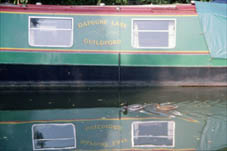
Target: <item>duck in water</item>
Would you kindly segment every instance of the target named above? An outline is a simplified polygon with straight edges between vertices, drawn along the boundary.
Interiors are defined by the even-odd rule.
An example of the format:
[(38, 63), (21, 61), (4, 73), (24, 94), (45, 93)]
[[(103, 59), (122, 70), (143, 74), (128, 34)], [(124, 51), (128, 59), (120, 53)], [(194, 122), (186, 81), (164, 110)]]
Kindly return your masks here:
[(144, 104), (146, 105), (136, 104), (128, 105), (123, 107), (123, 111), (125, 111), (122, 113), (127, 114), (129, 112), (138, 112), (146, 114), (151, 114), (149, 113), (157, 114), (163, 116), (170, 116), (174, 117), (174, 115), (181, 115), (181, 113), (175, 110), (179, 107), (175, 105), (171, 105), (170, 103), (164, 103), (162, 104), (158, 103), (156, 104)]
[(159, 104), (155, 104), (155, 107), (157, 111), (166, 112), (167, 112), (177, 109), (177, 106), (175, 105), (165, 104), (163, 105)]

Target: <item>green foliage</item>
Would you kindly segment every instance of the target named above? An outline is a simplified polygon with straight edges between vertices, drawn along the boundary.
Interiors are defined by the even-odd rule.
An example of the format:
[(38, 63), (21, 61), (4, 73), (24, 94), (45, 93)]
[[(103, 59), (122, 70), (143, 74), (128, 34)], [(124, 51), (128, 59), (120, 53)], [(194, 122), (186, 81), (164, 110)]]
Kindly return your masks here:
[(28, 0), (20, 0), (19, 2), (22, 4), (27, 4), (28, 2)]

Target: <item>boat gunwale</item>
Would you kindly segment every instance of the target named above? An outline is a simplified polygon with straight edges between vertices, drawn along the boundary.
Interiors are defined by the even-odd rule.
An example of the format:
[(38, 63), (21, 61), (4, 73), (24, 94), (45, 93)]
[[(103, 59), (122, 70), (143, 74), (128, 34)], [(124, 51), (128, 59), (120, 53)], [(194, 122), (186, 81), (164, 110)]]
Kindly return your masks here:
[(36, 13), (40, 12), (41, 13), (57, 13), (76, 14), (74, 13), (83, 14), (120, 14), (139, 15), (149, 15), (147, 14), (153, 15), (157, 14), (174, 15), (197, 15), (195, 6), (193, 5), (188, 4), (174, 5), (150, 5), (124, 6), (117, 6), (119, 5), (111, 6), (112, 5), (106, 6), (89, 6), (85, 5), (81, 6), (80, 5), (68, 6), (64, 5), (59, 6), (53, 5), (36, 5), (30, 4), (25, 7), (21, 5), (17, 5), (9, 6), (0, 5), (0, 13), (9, 12), (13, 12), (17, 13), (19, 12)]

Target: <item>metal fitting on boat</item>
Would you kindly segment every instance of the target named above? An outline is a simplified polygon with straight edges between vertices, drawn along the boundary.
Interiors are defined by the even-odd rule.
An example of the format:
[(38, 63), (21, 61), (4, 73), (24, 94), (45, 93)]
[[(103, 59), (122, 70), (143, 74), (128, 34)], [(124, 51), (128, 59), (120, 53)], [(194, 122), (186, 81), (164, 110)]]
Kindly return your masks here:
[(42, 5), (42, 3), (40, 2), (36, 2), (36, 5)]
[(116, 10), (119, 11), (120, 11), (121, 8), (120, 7), (116, 7)]

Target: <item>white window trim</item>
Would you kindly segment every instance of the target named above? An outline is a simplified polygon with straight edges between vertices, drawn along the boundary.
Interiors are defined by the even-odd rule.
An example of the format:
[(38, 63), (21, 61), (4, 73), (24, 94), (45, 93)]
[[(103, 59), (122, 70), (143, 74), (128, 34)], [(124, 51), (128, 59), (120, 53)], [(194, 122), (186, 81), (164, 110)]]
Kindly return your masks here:
[[(174, 18), (151, 18), (153, 19), (147, 18), (133, 18), (131, 21), (131, 46), (134, 48), (139, 49), (143, 48), (141, 49), (172, 49), (176, 47), (176, 38), (177, 40), (176, 36), (177, 38), (176, 31), (177, 27), (176, 26), (176, 19)], [(134, 21), (136, 21), (137, 20), (145, 20), (145, 21), (149, 20), (147, 21), (152, 20), (163, 20), (174, 21), (175, 29), (175, 33), (174, 31), (175, 37), (175, 42), (173, 47), (168, 47), (170, 46), (166, 47), (135, 47), (133, 44), (134, 34), (133, 25)], [(168, 30), (140, 30), (140, 32), (165, 32)]]
[[(144, 121), (146, 122), (138, 121), (134, 121), (136, 122), (132, 122), (131, 127), (131, 139), (132, 147), (175, 147), (175, 122), (173, 121)], [(173, 140), (173, 144), (171, 146), (163, 145), (135, 145), (134, 140), (134, 124), (143, 124), (146, 123), (172, 123), (173, 125), (173, 138), (172, 136)], [(160, 138), (161, 137), (165, 138), (168, 136), (156, 136)], [(156, 137), (154, 136), (140, 136), (143, 137)]]
[[(32, 127), (32, 140), (33, 150), (55, 150), (70, 149), (76, 149), (76, 132), (75, 125), (71, 123), (58, 124), (54, 124), (50, 123), (52, 124), (33, 124)], [(34, 139), (34, 130), (33, 130), (35, 126), (44, 126), (46, 125), (53, 125), (57, 126), (55, 125), (60, 126), (58, 125), (62, 126), (66, 126), (71, 125), (73, 128), (73, 133), (74, 137), (72, 138), (62, 138), (58, 139), (60, 138), (56, 139)], [(74, 141), (74, 145), (73, 147), (69, 147), (53, 148), (48, 148), (36, 149), (35, 146), (35, 140), (68, 140), (70, 139), (74, 139), (75, 143)]]
[[(28, 41), (30, 46), (37, 47), (71, 47), (73, 46), (74, 36), (74, 19), (71, 17), (54, 17), (38, 16), (29, 16), (28, 21)], [(30, 28), (30, 26), (31, 22), (29, 21), (33, 18), (38, 18), (53, 19), (64, 19), (71, 20), (72, 22), (72, 29), (64, 29), (62, 28), (58, 29), (44, 28), (42, 29), (50, 31), (53, 30), (58, 30), (65, 31), (63, 30), (67, 31), (71, 30), (72, 31), (70, 45), (39, 45), (31, 44), (31, 40), (30, 33), (31, 29), (34, 30), (40, 30), (36, 28)]]

